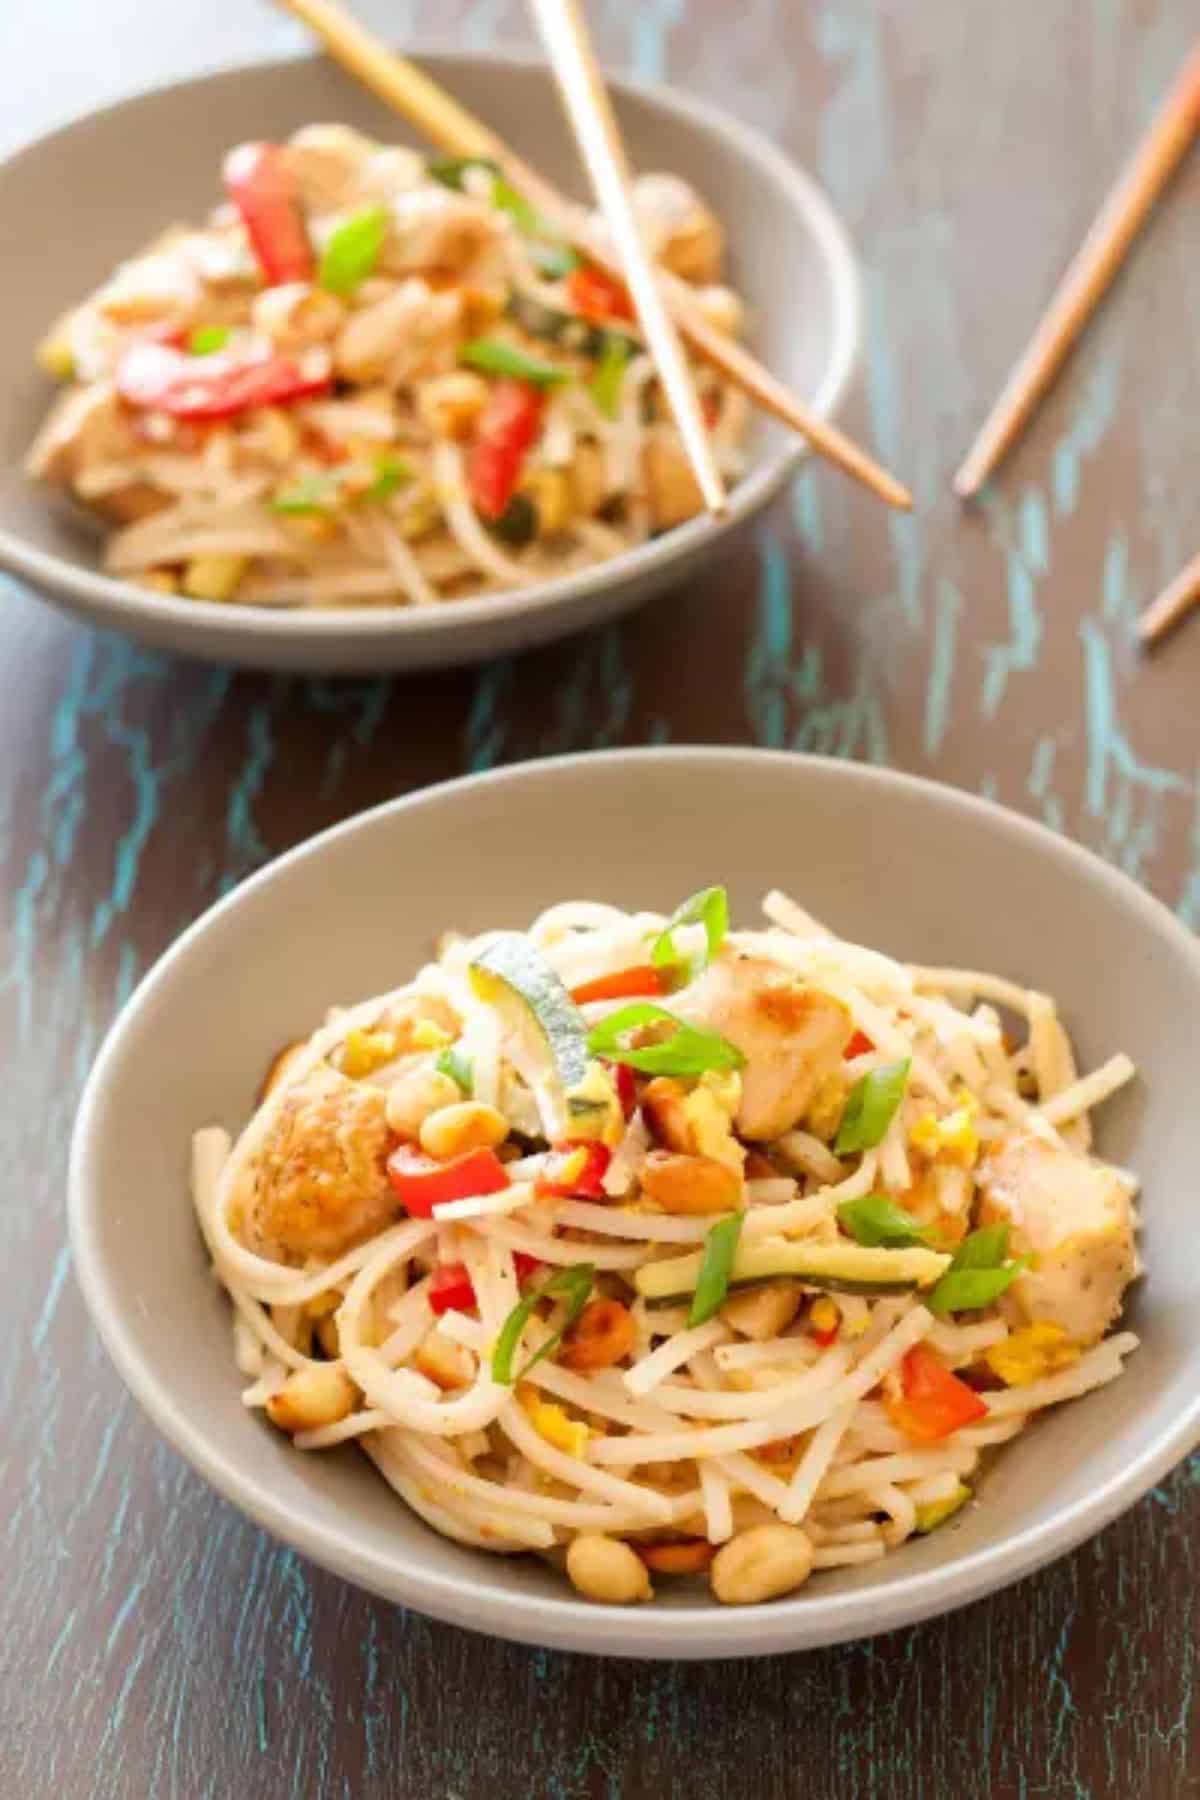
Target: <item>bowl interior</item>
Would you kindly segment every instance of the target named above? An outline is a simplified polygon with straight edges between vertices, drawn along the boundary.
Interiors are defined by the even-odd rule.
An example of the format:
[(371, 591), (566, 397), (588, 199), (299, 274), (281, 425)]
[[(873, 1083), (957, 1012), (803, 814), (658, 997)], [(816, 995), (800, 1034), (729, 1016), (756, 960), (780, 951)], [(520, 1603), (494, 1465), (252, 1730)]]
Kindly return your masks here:
[[(650, 1654), (695, 1655), (821, 1643), (918, 1618), (1021, 1574), (1102, 1524), (1189, 1447), (1178, 1439), (1182, 1414), (1195, 1420), (1200, 1371), (1200, 1290), (1190, 1173), (1200, 1158), (1200, 1119), (1194, 1102), (1192, 1036), (1200, 995), (1200, 957), (1173, 919), (1121, 876), (1043, 830), (951, 791), (874, 771), (749, 751), (664, 751), (547, 762), (438, 790), (376, 812), (313, 841), (244, 886), (181, 939), (128, 1006), (94, 1076), (77, 1135), (73, 1167), (75, 1236), (84, 1288), (123, 1374), (176, 1444), (250, 1511), (338, 1571), (437, 1614), (531, 1641)], [(1051, 1415), (998, 1454), (975, 1505), (956, 1523), (874, 1567), (823, 1575), (789, 1603), (733, 1614), (687, 1592), (630, 1616), (581, 1606), (536, 1562), (484, 1557), (441, 1540), (409, 1514), (357, 1452), (301, 1457), (239, 1404), (226, 1307), (208, 1278), (185, 1194), (189, 1132), (210, 1121), (238, 1128), (269, 1055), (312, 1026), (325, 1007), (403, 981), (444, 927), (520, 926), (551, 900), (585, 896), (663, 908), (715, 878), (729, 881), (737, 921), (753, 921), (763, 892), (779, 884), (844, 933), (917, 960), (985, 968), (1040, 985), (1058, 996), (1087, 1066), (1122, 1046), (1139, 1062), (1141, 1081), (1104, 1112), (1102, 1151), (1145, 1177), (1144, 1283), (1131, 1315), (1145, 1342), (1121, 1382)]]
[[(282, 137), (307, 122), (336, 118), (395, 141), (415, 141), (406, 126), (329, 62), (308, 58), (232, 71), (147, 94), (72, 125), (0, 165), (0, 257), (26, 274), (7, 296), (0, 348), (0, 385), (8, 398), (0, 423), (0, 531), (78, 571), (95, 569), (98, 538), (86, 522), (26, 481), (21, 462), (51, 399), (52, 385), (32, 364), (34, 347), (58, 314), (85, 296), (111, 269), (173, 221), (200, 221), (219, 196), (220, 158), (229, 146), (248, 137)], [(854, 326), (842, 277), (832, 266), (824, 209), (769, 148), (751, 149), (746, 134), (663, 96), (615, 84), (617, 107), (635, 166), (673, 170), (694, 180), (722, 217), (730, 240), (732, 279), (752, 301), (751, 339), (764, 359), (815, 405), (827, 407), (844, 377)], [(547, 72), (534, 63), (479, 56), (432, 55), (421, 59), (430, 72), (562, 186), (581, 196), (579, 164)], [(758, 423), (751, 446), (754, 471), (778, 462), (787, 448), (779, 429)], [(69, 229), (46, 232), (45, 221), (59, 214), (63, 195), (71, 195)]]

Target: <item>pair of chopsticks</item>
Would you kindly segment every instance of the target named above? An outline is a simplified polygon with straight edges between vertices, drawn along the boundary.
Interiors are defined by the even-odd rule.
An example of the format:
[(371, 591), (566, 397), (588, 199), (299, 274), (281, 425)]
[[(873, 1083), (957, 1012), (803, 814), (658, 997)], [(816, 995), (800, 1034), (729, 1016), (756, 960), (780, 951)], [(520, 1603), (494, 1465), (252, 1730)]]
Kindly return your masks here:
[[(1108, 197), (956, 477), (955, 489), (964, 499), (975, 495), (1021, 434), (1117, 272), (1138, 233), (1200, 129), (1200, 43), (1189, 56), (1132, 159)], [(1145, 611), (1138, 626), (1141, 642), (1152, 644), (1200, 602), (1200, 559), (1199, 555)]]
[(336, 60), (448, 154), (494, 162), (504, 177), (568, 241), (594, 263), (625, 282), (706, 505), (714, 514), (724, 510), (725, 494), (680, 338), (759, 406), (805, 438), (815, 451), (895, 508), (909, 510), (912, 496), (889, 472), (828, 421), (817, 416), (737, 342), (714, 329), (699, 310), (686, 283), (650, 263), (630, 196), (629, 173), (609, 98), (576, 0), (530, 0), (581, 153), (608, 228), (608, 238), (597, 232), (591, 220), (413, 63), (391, 52), (334, 0), (279, 0), (284, 7), (308, 25)]

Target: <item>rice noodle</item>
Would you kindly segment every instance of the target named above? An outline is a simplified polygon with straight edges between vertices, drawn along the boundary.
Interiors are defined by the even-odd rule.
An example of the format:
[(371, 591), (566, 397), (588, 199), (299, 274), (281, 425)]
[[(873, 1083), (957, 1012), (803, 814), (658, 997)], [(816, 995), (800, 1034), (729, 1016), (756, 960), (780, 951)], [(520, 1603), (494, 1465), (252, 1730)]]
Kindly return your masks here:
[[(292, 1373), (331, 1366), (314, 1315), (334, 1315), (340, 1364), (363, 1397), (352, 1411), (296, 1435), (299, 1452), (359, 1442), (399, 1494), (440, 1532), (489, 1550), (556, 1552), (579, 1531), (629, 1537), (670, 1529), (724, 1544), (756, 1509), (810, 1532), (816, 1568), (868, 1566), (916, 1532), (919, 1509), (952, 1503), (989, 1454), (1027, 1429), (1035, 1413), (1116, 1379), (1138, 1339), (1122, 1331), (1092, 1346), (1071, 1366), (1025, 1384), (983, 1393), (986, 1416), (931, 1445), (913, 1440), (892, 1407), (910, 1350), (925, 1341), (950, 1368), (966, 1368), (1019, 1328), (1000, 1307), (936, 1318), (917, 1294), (834, 1293), (836, 1338), (824, 1341), (810, 1292), (785, 1294), (778, 1330), (758, 1340), (754, 1313), (728, 1313), (756, 1337), (740, 1336), (720, 1313), (693, 1327), (690, 1297), (652, 1309), (634, 1287), (639, 1270), (707, 1244), (714, 1216), (662, 1211), (641, 1193), (638, 1174), (654, 1139), (640, 1108), (613, 1128), (602, 1196), (560, 1198), (542, 1189), (548, 1153), (567, 1127), (567, 1092), (537, 1039), (474, 991), (468, 971), (497, 934), (448, 941), (413, 983), (334, 1014), (297, 1055), (236, 1143), (216, 1127), (196, 1134), (191, 1158), (195, 1211), (216, 1275), (232, 1297), (234, 1346), (246, 1406), (264, 1407)], [(910, 1065), (907, 1093), (874, 1148), (839, 1157), (806, 1119), (765, 1146), (775, 1172), (756, 1169), (742, 1187), (741, 1246), (846, 1244), (839, 1206), (880, 1192), (909, 1205), (914, 1184), (943, 1227), (971, 1228), (977, 1184), (971, 1157), (934, 1156), (915, 1126), (963, 1108), (986, 1148), (1031, 1135), (1059, 1149), (1081, 1140), (1076, 1127), (1132, 1077), (1129, 1059), (1116, 1055), (1084, 1077), (1049, 997), (966, 971), (910, 970), (871, 950), (841, 944), (780, 896), (771, 897), (772, 930), (737, 935), (734, 943), (840, 1000), (873, 1044), (845, 1064), (846, 1082), (903, 1055)], [(335, 1094), (350, 1032), (377, 1030), (416, 994), (449, 1007), (462, 1024), (457, 1050), (470, 1061), (474, 1099), (502, 1110), (513, 1131), (506, 1188), (438, 1203), (432, 1218), (390, 1222), (341, 1255), (292, 1267), (242, 1240), (247, 1220), (256, 1221), (263, 1162), (286, 1104), (306, 1083)], [(641, 966), (664, 923), (661, 915), (577, 900), (546, 909), (528, 935), (556, 977), (569, 987)], [(573, 1355), (594, 1340), (572, 1326), (563, 1287), (539, 1298), (539, 1283), (580, 1264), (593, 1270), (575, 1302), (620, 1300), (630, 1313), (632, 1346), (611, 1366), (572, 1366)], [(521, 1299), (515, 1387), (494, 1378), (494, 1347)], [(462, 1264), (463, 1296), (439, 1315), (431, 1303), (434, 1270)], [(367, 1077), (381, 1092), (434, 1054), (405, 1049)], [(994, 1005), (1027, 1017), (1030, 1036), (1018, 1047), (1002, 1039)], [(704, 949), (703, 930), (679, 927), (681, 954)], [(625, 1002), (605, 1000), (584, 1008), (590, 1022)]]

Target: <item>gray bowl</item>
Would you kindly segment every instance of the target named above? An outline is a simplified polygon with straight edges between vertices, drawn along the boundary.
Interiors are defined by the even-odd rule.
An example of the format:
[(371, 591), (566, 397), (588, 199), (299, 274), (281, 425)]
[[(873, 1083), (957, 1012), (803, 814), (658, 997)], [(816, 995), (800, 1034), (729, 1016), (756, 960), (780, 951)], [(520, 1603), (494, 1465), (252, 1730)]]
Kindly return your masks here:
[[(285, 135), (304, 122), (337, 118), (394, 140), (410, 138), (402, 122), (325, 60), (314, 58), (253, 66), (158, 90), (83, 119), (0, 164), (0, 262), (24, 272), (7, 294), (0, 346), (0, 385), (7, 402), (0, 425), (0, 566), (24, 578), (62, 608), (166, 650), (258, 667), (371, 672), (465, 663), (541, 643), (627, 611), (710, 558), (720, 538), (769, 502), (804, 453), (794, 437), (763, 421), (755, 425), (749, 467), (721, 524), (698, 519), (612, 562), (512, 594), (460, 601), (436, 610), (281, 611), (157, 596), (98, 572), (98, 535), (53, 496), (28, 484), (20, 465), (51, 396), (51, 383), (32, 366), (33, 348), (55, 317), (89, 291), (116, 262), (173, 220), (202, 217), (215, 201), (222, 152), (239, 139)], [(734, 280), (750, 303), (752, 347), (822, 417), (832, 413), (843, 392), (859, 345), (859, 295), (853, 260), (841, 227), (817, 187), (763, 138), (708, 106), (665, 88), (613, 82), (617, 110), (635, 166), (670, 169), (695, 180), (727, 225)], [(440, 54), (421, 58), (427, 70), (554, 180), (582, 197), (578, 164), (550, 78), (538, 62), (517, 57)], [(46, 221), (59, 215), (63, 194), (72, 197), (66, 228), (47, 233)]]
[[(664, 749), (551, 760), (450, 784), (381, 808), (315, 838), (250, 880), (191, 927), (142, 983), (110, 1034), (87, 1085), (71, 1149), (70, 1208), (76, 1268), (95, 1321), (118, 1370), (164, 1434), (225, 1496), (313, 1560), (384, 1596), (462, 1625), (526, 1642), (612, 1654), (690, 1658), (765, 1653), (827, 1644), (900, 1626), (971, 1601), (1059, 1556), (1127, 1508), (1200, 1439), (1200, 1260), (1195, 1253), (1194, 1171), (1200, 1161), (1200, 1115), (1195, 1104), (1195, 1022), (1200, 1010), (1200, 949), (1169, 913), (1118, 872), (1040, 827), (954, 790), (874, 769), (750, 750)], [(876, 1565), (819, 1575), (796, 1597), (759, 1608), (723, 1609), (698, 1590), (631, 1611), (587, 1605), (535, 1561), (491, 1558), (442, 1540), (410, 1514), (358, 1451), (302, 1456), (240, 1404), (226, 1304), (208, 1276), (185, 1189), (189, 1134), (200, 1123), (242, 1123), (264, 1065), (280, 1044), (308, 1030), (328, 1006), (403, 981), (444, 927), (521, 926), (551, 900), (586, 896), (664, 909), (711, 880), (727, 880), (738, 921), (750, 920), (768, 887), (781, 885), (844, 933), (913, 959), (980, 966), (1047, 988), (1058, 997), (1087, 1064), (1123, 1047), (1138, 1061), (1142, 1079), (1103, 1111), (1102, 1151), (1145, 1177), (1144, 1281), (1136, 1292), (1130, 1321), (1144, 1340), (1120, 1382), (1046, 1416), (998, 1455), (964, 1516)]]

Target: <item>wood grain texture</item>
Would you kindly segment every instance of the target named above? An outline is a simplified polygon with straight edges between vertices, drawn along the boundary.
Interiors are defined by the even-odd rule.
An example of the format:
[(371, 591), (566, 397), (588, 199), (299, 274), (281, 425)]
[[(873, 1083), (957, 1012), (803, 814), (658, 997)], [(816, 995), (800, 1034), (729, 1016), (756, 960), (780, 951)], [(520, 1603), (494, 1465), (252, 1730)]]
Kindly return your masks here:
[[(1200, 923), (1199, 631), (1185, 632), (1151, 665), (1135, 654), (1134, 614), (1200, 543), (1198, 164), (1193, 158), (997, 491), (969, 516), (949, 496), (949, 475), (1119, 163), (1183, 55), (1195, 20), (1172, 0), (1056, 0), (967, 8), (952, 0), (593, 1), (591, 16), (610, 60), (675, 78), (750, 118), (813, 168), (845, 215), (865, 266), (869, 341), (847, 425), (914, 484), (916, 516), (894, 518), (835, 476), (817, 469), (707, 578), (626, 623), (535, 656), (411, 683), (274, 680), (173, 663), (67, 624), (10, 585), (0, 597), (0, 851), (6, 900), (0, 970), (8, 1303), (15, 1316), (1, 1364), (0, 1794), (6, 1799), (339, 1800), (361, 1795), (463, 1800), (500, 1796), (987, 1800), (1200, 1795), (1196, 1673), (1200, 1458), (1073, 1557), (962, 1615), (856, 1646), (756, 1665), (642, 1666), (526, 1652), (438, 1626), (360, 1595), (279, 1548), (213, 1495), (160, 1442), (116, 1381), (83, 1314), (64, 1246), (64, 1157), (76, 1093), (111, 1014), (154, 957), (213, 897), (301, 837), (363, 806), (447, 775), (562, 749), (670, 739), (763, 742), (893, 763), (989, 793), (1091, 844)], [(303, 43), (271, 9), (58, 0), (0, 15), (0, 62), (30, 73), (0, 118), (0, 147), (151, 80)], [(520, 0), (446, 0), (436, 28), (467, 43), (526, 38)], [(431, 22), (427, 7), (375, 0), (362, 15), (406, 43)]]

